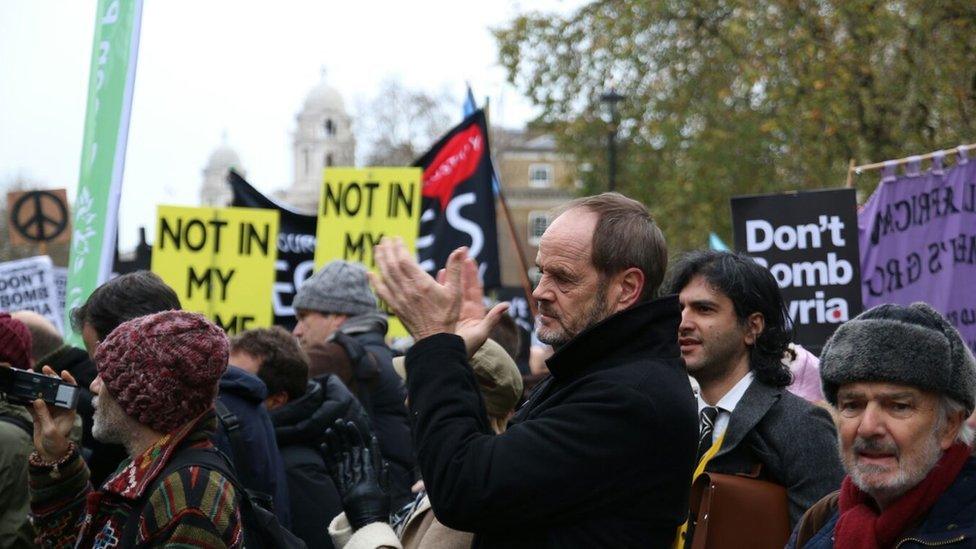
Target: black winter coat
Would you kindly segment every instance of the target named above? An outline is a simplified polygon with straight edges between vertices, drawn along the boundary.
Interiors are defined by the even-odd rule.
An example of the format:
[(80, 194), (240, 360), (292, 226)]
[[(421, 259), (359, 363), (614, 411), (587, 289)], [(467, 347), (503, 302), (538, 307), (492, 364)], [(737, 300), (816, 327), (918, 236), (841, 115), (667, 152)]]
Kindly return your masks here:
[(378, 375), (370, 386), (359, 388), (359, 399), (369, 417), (372, 430), (378, 441), (382, 455), (389, 465), (391, 495), (393, 502), (393, 508), (398, 508), (414, 499), (410, 489), (416, 479), (414, 474), (415, 462), (409, 422), (406, 404), (406, 390), (402, 381), (393, 368), (392, 363), (392, 352), (385, 342), (383, 334), (373, 331), (350, 334), (377, 361)]
[(677, 297), (671, 296), (639, 305), (615, 315), (578, 335), (547, 362), (551, 375), (534, 392), (503, 435), (492, 436), (474, 375), (467, 363), (461, 338), (443, 333), (419, 341), (407, 354), (408, 387), (418, 460), (436, 517), (448, 527), (476, 532), (475, 547), (670, 547), (679, 525), (685, 520), (698, 434), (697, 407), (676, 343), (680, 312)]
[(368, 434), (368, 420), (361, 406), (338, 377), (327, 374), (309, 381), (305, 395), (270, 412), (278, 444), (284, 463), (290, 501), (292, 532), (306, 543), (309, 548), (332, 548), (333, 544), (327, 530), (329, 522), (343, 511), (339, 495), (318, 449), (324, 438), (325, 432), (338, 418), (356, 422)]

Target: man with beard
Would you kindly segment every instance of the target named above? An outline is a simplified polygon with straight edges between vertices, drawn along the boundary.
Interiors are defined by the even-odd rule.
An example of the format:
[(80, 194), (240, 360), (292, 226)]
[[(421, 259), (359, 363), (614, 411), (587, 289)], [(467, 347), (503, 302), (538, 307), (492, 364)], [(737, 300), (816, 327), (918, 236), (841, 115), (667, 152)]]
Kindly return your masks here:
[[(89, 481), (89, 471), (75, 445), (67, 439), (76, 411), (53, 407), (38, 398), (29, 409), (34, 419), (34, 450), (29, 459), (32, 516), (42, 547), (196, 546), (201, 547), (240, 547), (244, 537), (233, 483), (220, 472), (197, 465), (179, 465), (182, 453), (213, 448), (210, 439), (217, 426), (214, 410), (218, 381), (227, 366), (228, 344), (224, 332), (199, 314), (170, 311), (133, 319), (120, 325), (97, 346), (94, 358), (98, 374), (90, 388), (95, 395), (93, 435), (101, 441), (122, 444), (129, 456), (117, 472), (95, 491)], [(75, 384), (71, 374), (63, 370), (60, 375), (65, 382)], [(56, 374), (46, 365), (45, 374)]]
[[(217, 447), (234, 461), (236, 472), (244, 487), (263, 504), (270, 502), (279, 521), (284, 525), (290, 524), (287, 488), (282, 460), (275, 442), (273, 427), (269, 415), (261, 405), (268, 392), (259, 378), (239, 369), (229, 367), (220, 379), (218, 393), (218, 405), (222, 414), (213, 440)], [(125, 321), (158, 312), (181, 309), (179, 297), (157, 274), (147, 271), (135, 271), (110, 280), (97, 288), (83, 305), (71, 311), (71, 321), (77, 333), (81, 333), (88, 353), (93, 357), (100, 342)], [(114, 472), (126, 455), (124, 449), (115, 444), (105, 444), (94, 439), (91, 455), (87, 462), (91, 471), (93, 485), (98, 486)], [(232, 423), (236, 423), (237, 444), (231, 440)], [(86, 388), (92, 382), (88, 379), (78, 378)], [(84, 370), (74, 369), (70, 373), (88, 375)], [(248, 455), (241, 455), (237, 448), (246, 448)], [(232, 422), (224, 423), (228, 415), (233, 415)], [(79, 405), (79, 412), (84, 414), (86, 409)], [(89, 415), (87, 423), (89, 430), (91, 424)]]
[(826, 344), (821, 355), (821, 375), (826, 398), (837, 408), (842, 461), (847, 474), (839, 490), (822, 499), (806, 513), (790, 539), (789, 548), (976, 547), (976, 459), (972, 456), (973, 430), (964, 422), (976, 403), (976, 361), (957, 331), (936, 311), (922, 302), (907, 307), (889, 304), (870, 309), (841, 326)]
[(462, 248), (452, 253), (438, 282), (426, 275), (400, 241), (386, 239), (373, 250), (382, 278), (371, 277), (376, 288), (417, 340), (406, 356), (408, 394), (418, 460), (435, 515), (446, 526), (475, 533), (474, 547), (668, 547), (685, 517), (696, 442), (695, 404), (674, 337), (680, 320), (677, 297), (653, 298), (667, 266), (665, 239), (644, 205), (614, 192), (572, 201), (544, 233), (536, 260), (542, 276), (533, 295), (539, 302), (539, 339), (558, 348), (547, 364), (552, 375), (538, 386), (501, 435), (493, 434), (469, 360), (508, 305), (503, 303), (485, 312), (475, 263)]
[(688, 255), (676, 266), (672, 275), (671, 292), (679, 294), (681, 321), (677, 334), (681, 352), (688, 372), (700, 385), (698, 400), (700, 430), (697, 471), (752, 475), (784, 486), (787, 492), (791, 526), (815, 502), (838, 487), (843, 474), (836, 450), (836, 432), (828, 412), (787, 391), (792, 379), (789, 367), (781, 361), (791, 338), (787, 313), (778, 285), (769, 271), (746, 256), (727, 252), (697, 251)]

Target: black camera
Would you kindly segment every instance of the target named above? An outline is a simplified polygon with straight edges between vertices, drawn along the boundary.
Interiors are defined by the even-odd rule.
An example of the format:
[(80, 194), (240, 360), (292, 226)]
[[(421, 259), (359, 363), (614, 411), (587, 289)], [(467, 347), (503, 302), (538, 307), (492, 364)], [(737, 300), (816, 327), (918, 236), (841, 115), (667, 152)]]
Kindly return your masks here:
[(61, 408), (72, 409), (76, 407), (80, 394), (79, 387), (67, 383), (59, 378), (46, 376), (42, 374), (10, 367), (0, 367), (0, 393), (5, 394), (8, 402), (28, 405), (39, 398), (50, 404)]

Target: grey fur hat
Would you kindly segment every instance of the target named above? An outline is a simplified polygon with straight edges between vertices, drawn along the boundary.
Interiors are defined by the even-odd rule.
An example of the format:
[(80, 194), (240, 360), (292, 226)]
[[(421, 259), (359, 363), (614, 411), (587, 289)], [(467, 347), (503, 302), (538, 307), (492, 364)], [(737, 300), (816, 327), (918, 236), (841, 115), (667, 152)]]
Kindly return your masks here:
[(917, 302), (908, 307), (886, 304), (869, 309), (839, 327), (823, 348), (820, 359), (820, 370), (825, 396), (830, 403), (836, 405), (839, 385), (861, 381), (878, 381), (908, 385), (950, 396), (964, 404), (971, 413), (976, 403), (976, 361), (956, 329), (949, 324), (941, 314), (925, 303)]
[(305, 309), (324, 313), (343, 314), (354, 316), (375, 312), (377, 308), (377, 301), (370, 288), (365, 267), (361, 264), (340, 260), (336, 260), (327, 264), (302, 284), (291, 305), (296, 309)]

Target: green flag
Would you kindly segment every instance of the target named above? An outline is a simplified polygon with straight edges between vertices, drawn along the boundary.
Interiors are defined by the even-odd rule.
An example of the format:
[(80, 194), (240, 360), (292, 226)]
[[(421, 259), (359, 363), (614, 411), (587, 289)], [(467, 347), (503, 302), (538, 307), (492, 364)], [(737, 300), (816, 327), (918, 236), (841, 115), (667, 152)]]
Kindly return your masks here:
[[(79, 181), (73, 212), (72, 235), (66, 292), (66, 317), (76, 307), (82, 305), (94, 289), (106, 280), (111, 273), (117, 227), (117, 217), (134, 83), (143, 0), (98, 0), (94, 34)], [(71, 331), (70, 322), (65, 322), (66, 340), (80, 346), (80, 335)]]

